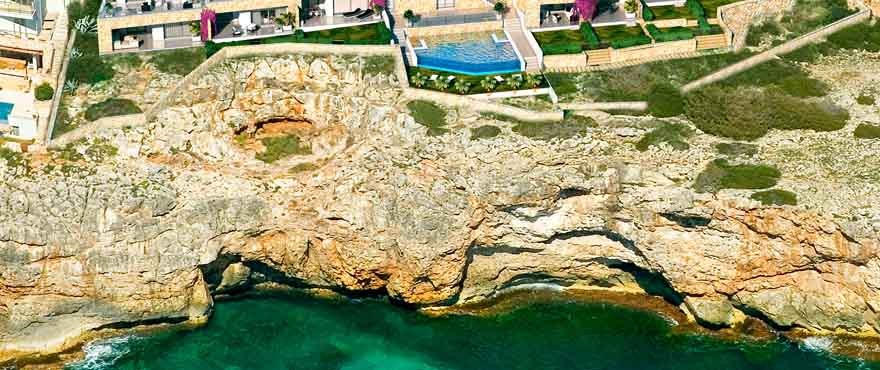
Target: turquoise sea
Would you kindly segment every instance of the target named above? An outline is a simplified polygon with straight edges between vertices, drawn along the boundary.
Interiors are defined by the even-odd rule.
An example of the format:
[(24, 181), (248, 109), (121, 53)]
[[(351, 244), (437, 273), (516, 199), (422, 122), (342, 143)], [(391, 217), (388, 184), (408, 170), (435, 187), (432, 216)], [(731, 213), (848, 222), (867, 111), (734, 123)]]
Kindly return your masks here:
[(377, 300), (331, 300), (294, 296), (269, 298), (254, 298), (218, 303), (214, 315), (208, 324), (197, 329), (168, 331), (151, 335), (130, 335), (90, 343), (85, 347), (86, 359), (68, 366), (71, 370), (100, 369), (149, 369), (174, 370), (205, 369), (242, 370), (246, 369), (347, 370), (376, 369), (399, 370), (463, 370), (512, 369), (535, 370), (601, 370), (715, 370), (764, 369), (795, 370), (826, 369), (880, 369), (878, 365), (847, 358), (835, 357), (804, 345), (784, 341), (762, 342), (732, 342), (710, 337), (672, 332), (670, 323), (654, 314), (610, 304), (567, 301), (529, 304), (514, 310), (488, 316), (454, 315), (431, 317)]

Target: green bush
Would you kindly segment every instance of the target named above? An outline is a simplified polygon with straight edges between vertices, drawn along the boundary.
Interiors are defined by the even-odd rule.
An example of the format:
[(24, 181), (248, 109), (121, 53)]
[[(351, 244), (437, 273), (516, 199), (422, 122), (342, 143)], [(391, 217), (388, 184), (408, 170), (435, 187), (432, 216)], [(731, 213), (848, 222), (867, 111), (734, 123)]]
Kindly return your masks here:
[(581, 34), (582, 34), (588, 49), (596, 49), (600, 48), (600, 42), (599, 38), (594, 29), (590, 23), (585, 22), (581, 23), (580, 30)]
[(437, 136), (448, 132), (446, 119), (447, 113), (446, 109), (432, 102), (423, 100), (414, 100), (407, 103), (407, 107), (415, 121), (419, 124), (427, 127), (429, 136)]
[(35, 96), (36, 100), (41, 101), (47, 101), (52, 99), (54, 95), (54, 90), (50, 84), (46, 82), (44, 82), (37, 86), (34, 91)]
[(710, 34), (712, 34), (711, 33), (713, 29), (712, 25), (710, 24), (705, 16), (702, 16), (697, 18), (698, 27), (701, 33)]
[(694, 33), (691, 29), (683, 27), (677, 27), (667, 28), (662, 30), (653, 24), (649, 24), (646, 28), (653, 39), (658, 42), (664, 42), (694, 39)]
[(828, 91), (828, 86), (823, 82), (805, 75), (791, 75), (781, 79), (777, 84), (782, 91), (789, 95), (797, 97), (819, 97), (827, 95)]
[(501, 132), (500, 128), (496, 126), (490, 125), (484, 125), (479, 127), (478, 127), (471, 130), (471, 140), (475, 140), (492, 138), (498, 136)]
[(724, 159), (716, 159), (708, 164), (702, 173), (699, 174), (694, 184), (694, 189), (698, 192), (716, 192), (722, 189), (763, 189), (770, 188), (776, 185), (782, 174), (776, 168), (764, 165), (760, 165), (742, 164), (738, 165), (730, 164)]
[(765, 205), (797, 205), (797, 195), (793, 192), (777, 189), (772, 189), (770, 190), (762, 191), (752, 194), (750, 198), (759, 201)]
[(705, 18), (706, 15), (704, 7), (700, 4), (698, 0), (686, 0), (685, 4), (688, 8), (693, 16), (696, 18)]
[(255, 154), (256, 159), (268, 163), (272, 163), (278, 160), (291, 155), (302, 155), (311, 154), (311, 149), (307, 146), (303, 146), (300, 138), (294, 135), (286, 135), (286, 136), (262, 138), (261, 142), (265, 148), (263, 152)]
[(630, 47), (641, 45), (650, 44), (652, 39), (648, 36), (643, 34), (642, 35), (632, 36), (627, 36), (611, 40), (610, 44), (612, 48), (616, 49), (620, 49)]
[(865, 124), (861, 124), (854, 130), (854, 137), (862, 139), (880, 139), (880, 126)]
[(760, 90), (743, 88), (731, 89), (724, 89), (717, 87), (708, 87), (687, 95), (685, 99), (685, 114), (696, 127), (708, 134), (740, 140), (752, 140), (762, 137), (771, 129), (789, 130), (800, 129), (808, 129), (816, 131), (833, 131), (843, 128), (850, 117), (847, 112), (825, 102), (804, 100), (783, 94), (778, 89)]
[(718, 143), (715, 147), (717, 152), (724, 155), (733, 156), (751, 156), (757, 154), (758, 148), (756, 145), (744, 143), (738, 143), (735, 142), (731, 143)]
[(71, 58), (68, 65), (67, 76), (67, 80), (72, 81), (77, 83), (92, 84), (112, 79), (115, 73), (111, 65), (107, 63), (105, 58), (99, 56), (98, 49), (98, 40), (96, 34), (82, 33), (77, 33), (74, 43), (74, 48), (82, 54), (79, 57)]
[(653, 21), (656, 17), (654, 13), (650, 8), (645, 2), (644, 0), (641, 0), (642, 10), (642, 16), (645, 21)]
[(666, 143), (676, 150), (688, 150), (690, 147), (686, 139), (694, 135), (694, 130), (687, 125), (674, 123), (664, 123), (643, 136), (635, 145), (636, 149), (643, 151), (647, 150), (650, 146), (656, 146), (662, 143)]
[(876, 101), (876, 100), (873, 96), (869, 95), (861, 95), (856, 98), (856, 102), (861, 105), (874, 105)]
[(111, 98), (102, 102), (89, 106), (85, 112), (85, 119), (89, 121), (95, 121), (101, 118), (131, 114), (141, 113), (142, 111), (134, 102), (128, 99), (116, 98)]
[(653, 116), (662, 118), (678, 116), (684, 114), (684, 99), (680, 91), (676, 88), (667, 83), (659, 83), (652, 88), (647, 97), (649, 111)]

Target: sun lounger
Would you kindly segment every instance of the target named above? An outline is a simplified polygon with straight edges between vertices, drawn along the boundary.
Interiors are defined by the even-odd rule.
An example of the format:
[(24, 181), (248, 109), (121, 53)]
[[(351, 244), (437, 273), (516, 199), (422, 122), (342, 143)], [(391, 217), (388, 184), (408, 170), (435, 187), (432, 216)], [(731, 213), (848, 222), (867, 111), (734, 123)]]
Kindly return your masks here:
[(357, 16), (356, 18), (360, 19), (364, 19), (373, 16), (374, 12), (372, 9), (368, 9), (368, 10)]
[(429, 77), (429, 80), (434, 81), (438, 79), (440, 75), (434, 74)]
[(500, 83), (505, 81), (505, 79), (503, 77), (499, 76), (494, 76), (494, 79), (498, 82)]
[(452, 81), (456, 79), (456, 76), (452, 75), (451, 75), (447, 77), (447, 81), (451, 82)]
[(364, 11), (360, 8), (358, 8), (352, 11), (343, 13), (342, 15), (345, 17), (353, 17), (361, 14)]

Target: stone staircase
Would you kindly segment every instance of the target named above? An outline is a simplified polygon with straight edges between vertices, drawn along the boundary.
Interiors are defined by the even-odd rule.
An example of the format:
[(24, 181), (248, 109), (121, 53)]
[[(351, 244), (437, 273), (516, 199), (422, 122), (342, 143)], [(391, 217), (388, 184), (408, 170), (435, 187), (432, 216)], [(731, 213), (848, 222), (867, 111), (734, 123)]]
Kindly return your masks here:
[(541, 73), (541, 68), (540, 63), (537, 55), (529, 43), (522, 29), (519, 17), (515, 15), (513, 16), (505, 16), (504, 21), (504, 30), (509, 37), (511, 42), (520, 53), (522, 56), (525, 63), (525, 71), (531, 73)]

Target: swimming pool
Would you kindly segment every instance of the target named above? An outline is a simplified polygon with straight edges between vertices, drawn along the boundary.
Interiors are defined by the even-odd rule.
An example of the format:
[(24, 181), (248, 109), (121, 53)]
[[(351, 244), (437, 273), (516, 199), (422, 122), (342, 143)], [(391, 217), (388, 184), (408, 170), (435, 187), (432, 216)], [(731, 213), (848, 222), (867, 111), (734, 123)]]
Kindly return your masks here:
[(419, 43), (414, 42), (417, 65), (420, 67), (442, 71), (472, 75), (485, 75), (517, 72), (522, 71), (522, 65), (520, 59), (510, 42), (504, 39), (504, 34), (500, 32), (494, 33), (486, 33), (464, 34), (423, 39)]
[(11, 113), (13, 109), (14, 105), (10, 103), (0, 102), (0, 124), (7, 124), (9, 123), (8, 118)]

